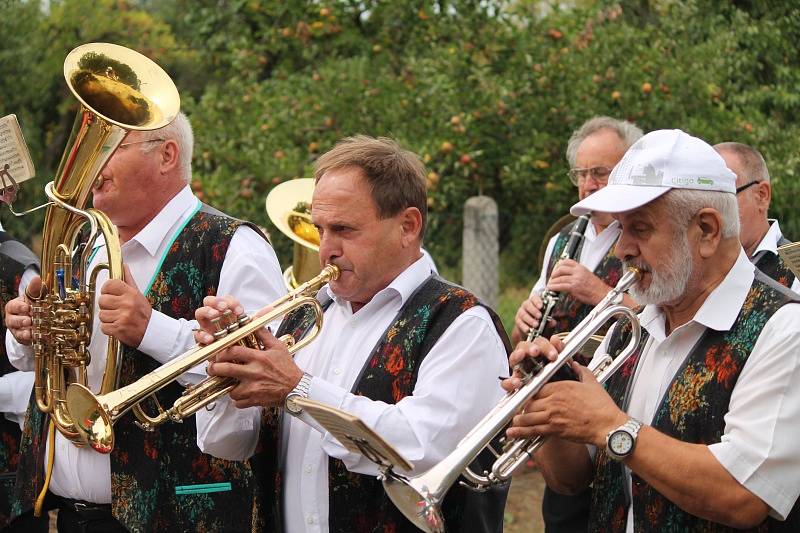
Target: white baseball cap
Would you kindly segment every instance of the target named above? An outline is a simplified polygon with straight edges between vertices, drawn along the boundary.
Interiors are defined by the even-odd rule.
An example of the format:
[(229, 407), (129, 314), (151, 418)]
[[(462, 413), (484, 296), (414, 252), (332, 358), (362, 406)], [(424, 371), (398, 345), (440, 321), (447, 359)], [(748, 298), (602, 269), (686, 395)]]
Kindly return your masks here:
[(680, 130), (655, 130), (642, 137), (629, 148), (622, 159), (611, 172), (607, 186), (572, 206), (571, 215), (580, 216), (593, 211), (615, 213), (630, 211), (646, 204), (675, 188), (736, 193), (736, 176), (726, 165), (722, 157), (707, 143)]

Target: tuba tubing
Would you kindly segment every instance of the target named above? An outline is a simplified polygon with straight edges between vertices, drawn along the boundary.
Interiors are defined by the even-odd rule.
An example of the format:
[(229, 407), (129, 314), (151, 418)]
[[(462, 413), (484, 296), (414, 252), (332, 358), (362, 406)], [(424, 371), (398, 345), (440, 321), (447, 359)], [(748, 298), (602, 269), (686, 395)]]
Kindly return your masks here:
[(564, 347), (555, 360), (544, 365), (535, 374), (523, 377), (523, 385), (515, 391), (509, 393), (464, 437), (453, 452), (427, 471), (417, 476), (407, 477), (388, 470), (381, 475), (384, 488), (391, 499), (401, 512), (420, 529), (429, 533), (444, 533), (445, 527), (441, 504), (448, 490), (463, 473), (467, 479), (481, 482), (478, 488), (484, 489), (503, 480), (491, 478), (491, 473), (485, 474), (488, 484), (483, 483), (484, 478), (469, 471), (469, 465), (510, 422), (517, 413), (547, 384), (560, 368), (567, 364), (589, 338), (609, 320), (616, 317), (629, 319), (632, 325), (632, 335), (630, 341), (609, 366), (606, 357), (600, 360), (607, 377), (621, 367), (635, 351), (641, 339), (641, 328), (635, 312), (621, 304), (624, 292), (640, 278), (640, 271), (632, 267), (621, 279), (617, 285), (578, 325), (565, 339)]
[(290, 341), (288, 348), (292, 354), (312, 342), (322, 327), (323, 311), (318, 301), (312, 296), (321, 286), (339, 277), (339, 269), (334, 265), (327, 265), (320, 274), (271, 304), (272, 309), (263, 315), (254, 318), (242, 317), (234, 330), (230, 329), (209, 345), (194, 348), (128, 385), (106, 394), (96, 395), (83, 385), (74, 383), (69, 386), (66, 397), (67, 410), (75, 422), (76, 428), (92, 448), (101, 453), (110, 453), (114, 446), (113, 424), (128, 411), (133, 409), (143, 429), (150, 430), (169, 420), (180, 421), (228, 392), (235, 386), (235, 382), (225, 378), (211, 377), (192, 387), (187, 388), (170, 409), (161, 411), (154, 417), (145, 414), (139, 403), (174, 381), (188, 370), (208, 360), (217, 353), (237, 343), (252, 342), (252, 335), (267, 324), (291, 311), (307, 306), (311, 306), (316, 318), (315, 328), (301, 340), (295, 343)]

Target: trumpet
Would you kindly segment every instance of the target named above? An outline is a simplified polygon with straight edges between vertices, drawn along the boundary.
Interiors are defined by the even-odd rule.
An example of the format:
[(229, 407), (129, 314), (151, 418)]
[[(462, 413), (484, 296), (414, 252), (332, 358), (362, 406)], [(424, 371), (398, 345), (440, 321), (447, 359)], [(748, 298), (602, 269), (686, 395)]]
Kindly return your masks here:
[[(467, 481), (466, 486), (476, 490), (483, 490), (507, 481), (516, 467), (527, 459), (545, 440), (541, 437), (514, 440), (501, 454), (493, 449), (491, 443), (528, 401), (537, 394), (606, 322), (614, 317), (629, 320), (632, 328), (631, 337), (624, 349), (614, 358), (607, 354), (597, 359), (590, 367), (600, 381), (604, 381), (618, 370), (636, 350), (641, 340), (641, 329), (636, 313), (621, 304), (623, 293), (640, 278), (640, 270), (631, 268), (605, 297), (564, 340), (564, 347), (555, 361), (545, 364), (537, 363), (532, 371), (523, 375), (523, 385), (515, 391), (511, 392), (470, 431), (451, 454), (427, 471), (417, 476), (407, 477), (388, 469), (381, 474), (383, 485), (389, 497), (403, 514), (420, 529), (429, 533), (444, 533), (444, 520), (441, 508), (441, 503), (452, 484), (463, 474)], [(471, 470), (469, 466), (487, 445), (496, 457), (491, 469), (480, 474)]]
[[(337, 266), (329, 264), (315, 277), (271, 304), (272, 309), (264, 315), (253, 318), (243, 314), (216, 333), (214, 342), (202, 347), (196, 347), (179, 357), (165, 364), (131, 384), (106, 394), (96, 395), (83, 385), (74, 383), (69, 386), (66, 397), (67, 410), (73, 420), (78, 431), (88, 442), (92, 448), (101, 453), (109, 453), (113, 450), (114, 442), (113, 424), (129, 410), (133, 409), (142, 429), (150, 431), (169, 420), (180, 422), (227, 393), (237, 384), (236, 380), (217, 376), (208, 378), (195, 386), (187, 388), (170, 409), (165, 410), (158, 404), (154, 394), (171, 383), (188, 370), (208, 360), (217, 353), (235, 344), (260, 348), (255, 332), (274, 320), (283, 316), (287, 313), (308, 306), (315, 316), (315, 322), (311, 331), (302, 339), (297, 341), (290, 335), (283, 336), (280, 340), (286, 343), (292, 355), (315, 339), (322, 327), (323, 310), (314, 295), (325, 284), (338, 278), (340, 272)], [(148, 416), (141, 408), (140, 403), (152, 395), (159, 410), (157, 416)]]

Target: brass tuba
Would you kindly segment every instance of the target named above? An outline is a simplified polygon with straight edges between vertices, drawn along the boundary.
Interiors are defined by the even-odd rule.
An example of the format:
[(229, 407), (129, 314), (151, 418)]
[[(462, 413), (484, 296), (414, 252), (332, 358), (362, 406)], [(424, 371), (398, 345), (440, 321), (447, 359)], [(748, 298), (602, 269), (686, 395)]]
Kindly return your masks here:
[(335, 265), (326, 265), (318, 275), (272, 303), (267, 314), (255, 317), (242, 315), (225, 324), (217, 323), (219, 330), (215, 335), (215, 341), (207, 346), (197, 347), (165, 364), (134, 382), (107, 394), (95, 395), (87, 387), (76, 383), (71, 384), (67, 392), (67, 409), (75, 421), (77, 429), (93, 448), (100, 453), (109, 453), (113, 450), (114, 442), (113, 424), (129, 410), (133, 409), (143, 430), (150, 430), (170, 420), (180, 422), (227, 393), (237, 384), (235, 380), (217, 376), (208, 378), (196, 385), (187, 388), (169, 410), (162, 410), (156, 399), (160, 412), (154, 417), (146, 415), (140, 407), (140, 403), (171, 383), (190, 369), (208, 360), (217, 353), (238, 343), (252, 348), (260, 348), (255, 332), (274, 320), (303, 307), (309, 307), (315, 318), (314, 328), (303, 338), (296, 342), (292, 335), (284, 335), (280, 340), (286, 343), (291, 354), (311, 343), (322, 328), (323, 309), (314, 296), (323, 285), (338, 278), (340, 271)]
[(320, 271), (319, 251), (320, 237), (318, 230), (311, 221), (310, 210), (315, 181), (311, 178), (303, 178), (290, 180), (278, 185), (271, 190), (266, 199), (266, 211), (271, 221), (280, 231), (294, 242), (292, 265), (284, 271), (284, 280), (289, 291), (317, 275)]
[[(45, 188), (48, 200), (43, 232), (42, 267), (42, 289), (39, 296), (27, 295), (32, 300), (33, 346), (35, 361), (35, 397), (38, 408), (49, 415), (59, 431), (78, 446), (86, 444), (86, 438), (79, 433), (65, 408), (66, 387), (71, 383), (87, 384), (87, 368), (90, 362), (89, 343), (92, 335), (96, 278), (100, 271), (107, 270), (110, 279), (123, 279), (123, 266), (117, 229), (104, 213), (86, 206), (93, 186), (104, 166), (130, 130), (153, 130), (167, 125), (179, 112), (179, 98), (177, 89), (167, 74), (151, 60), (129, 48), (107, 43), (90, 43), (75, 48), (67, 57), (64, 64), (64, 75), (68, 86), (81, 105), (55, 177)], [(113, 390), (117, 383), (121, 346), (118, 340), (109, 337), (106, 366), (101, 387), (102, 394)], [(104, 241), (109, 261), (87, 272), (93, 248), (100, 235)], [(84, 244), (78, 244), (83, 228), (88, 225), (88, 238)]]

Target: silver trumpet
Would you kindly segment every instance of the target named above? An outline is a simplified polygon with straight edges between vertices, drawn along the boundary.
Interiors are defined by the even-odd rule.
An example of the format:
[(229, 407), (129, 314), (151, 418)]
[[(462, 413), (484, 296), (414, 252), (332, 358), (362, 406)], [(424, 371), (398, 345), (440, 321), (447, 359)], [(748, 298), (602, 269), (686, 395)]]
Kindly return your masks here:
[[(384, 490), (404, 515), (420, 529), (429, 533), (444, 533), (445, 526), (440, 504), (453, 483), (463, 474), (467, 481), (466, 486), (475, 490), (484, 490), (509, 480), (514, 470), (531, 456), (545, 442), (543, 437), (517, 439), (506, 444), (503, 452), (499, 453), (492, 448), (492, 442), (508, 425), (512, 419), (553, 377), (607, 321), (613, 318), (629, 320), (632, 326), (631, 339), (615, 359), (607, 354), (594, 360), (589, 368), (601, 383), (616, 372), (635, 351), (641, 341), (641, 328), (636, 313), (621, 304), (624, 292), (641, 278), (639, 269), (631, 268), (623, 276), (617, 285), (570, 333), (564, 340), (564, 347), (555, 361), (544, 364), (537, 363), (533, 370), (523, 375), (523, 385), (515, 391), (508, 393), (498, 405), (484, 417), (447, 457), (427, 471), (417, 476), (407, 477), (388, 469), (381, 474)], [(490, 471), (475, 473), (469, 466), (487, 445), (496, 458)]]

